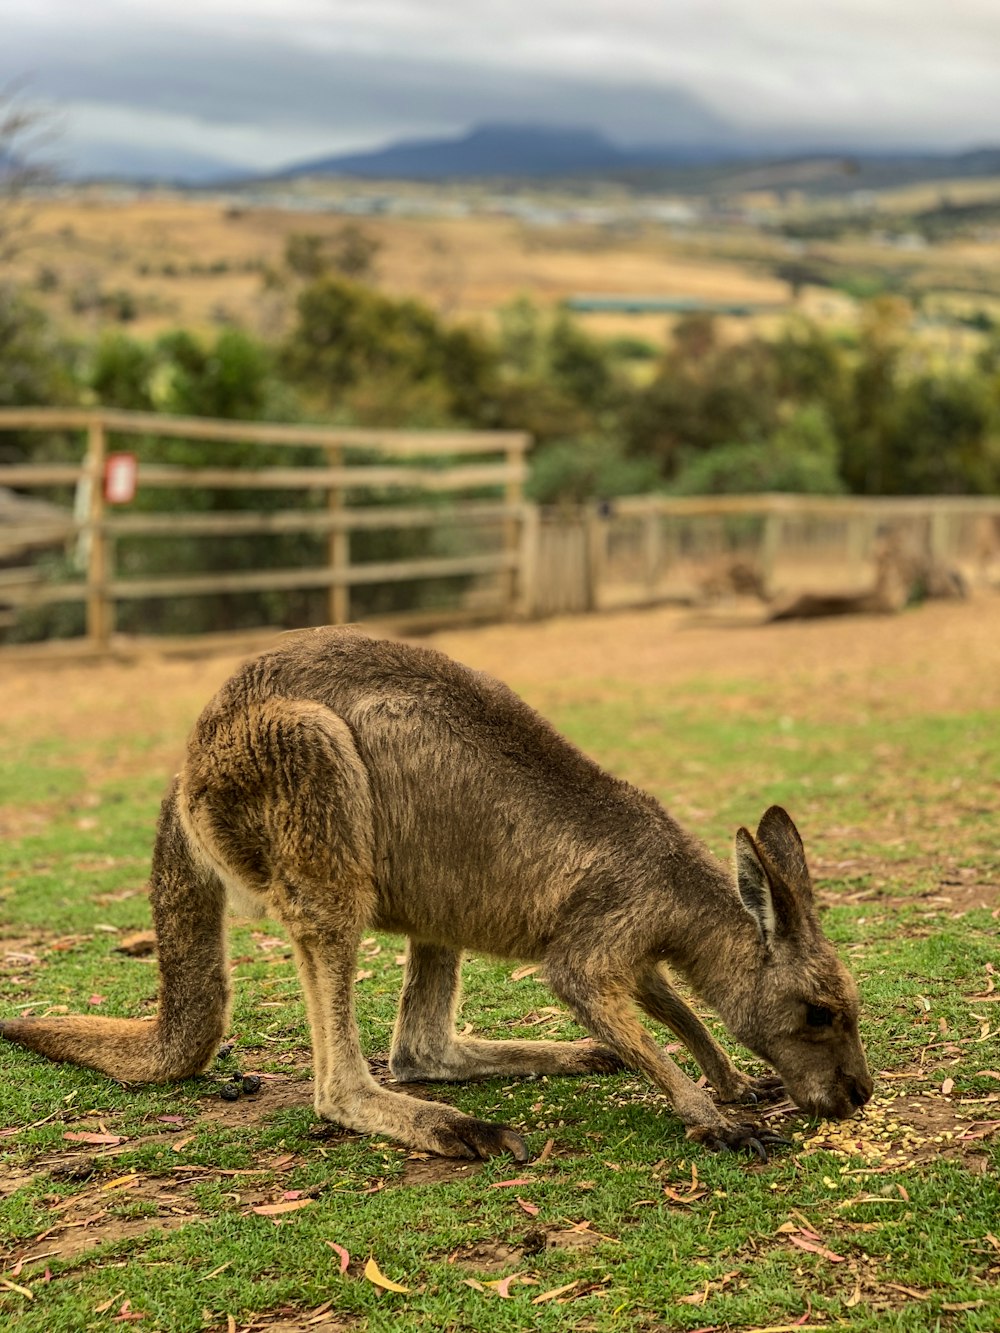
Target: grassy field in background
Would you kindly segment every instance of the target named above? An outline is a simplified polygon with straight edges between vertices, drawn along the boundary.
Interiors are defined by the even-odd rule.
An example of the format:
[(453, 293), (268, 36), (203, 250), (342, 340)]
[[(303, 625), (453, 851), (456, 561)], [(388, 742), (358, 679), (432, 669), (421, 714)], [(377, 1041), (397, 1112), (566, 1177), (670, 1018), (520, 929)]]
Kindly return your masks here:
[[(18, 262), (17, 273), (38, 300), (66, 326), (89, 334), (102, 319), (87, 303), (88, 292), (127, 293), (133, 307), (128, 330), (145, 338), (179, 326), (203, 333), (234, 322), (252, 333), (270, 337), (279, 331), (295, 292), (279, 296), (262, 281), (265, 270), (281, 270), (287, 237), (304, 232), (334, 238), (352, 220), (380, 245), (374, 266), (379, 285), (395, 296), (416, 296), (446, 317), (491, 322), (499, 306), (528, 293), (544, 308), (581, 293), (663, 295), (768, 304), (787, 300), (788, 286), (743, 253), (731, 258), (701, 245), (697, 254), (665, 228), (639, 224), (626, 230), (576, 224), (530, 227), (513, 218), (485, 214), (465, 217), (363, 217), (265, 207), (231, 208), (217, 201), (168, 194), (124, 200), (94, 194), (37, 203), (31, 247)], [(662, 317), (588, 316), (588, 327), (609, 334), (627, 330), (659, 341), (667, 324)], [(760, 241), (762, 255), (774, 257), (775, 242)]]
[[(232, 930), (234, 1050), (208, 1076), (167, 1087), (131, 1088), (0, 1045), (0, 1324), (19, 1333), (136, 1327), (143, 1331), (351, 1329), (557, 1330), (940, 1329), (985, 1333), (1000, 1326), (1000, 924), (1000, 753), (995, 709), (893, 707), (894, 676), (883, 679), (889, 702), (876, 713), (848, 672), (834, 690), (801, 691), (792, 708), (770, 680), (744, 672), (737, 652), (731, 670), (693, 674), (682, 689), (660, 690), (645, 670), (573, 679), (535, 674), (520, 686), (569, 736), (615, 771), (652, 790), (724, 857), (736, 828), (775, 801), (788, 805), (807, 841), (828, 932), (859, 979), (876, 1101), (844, 1125), (776, 1117), (795, 1144), (766, 1165), (693, 1149), (662, 1099), (636, 1075), (427, 1087), (426, 1094), (522, 1129), (536, 1157), (529, 1165), (446, 1163), (314, 1122), (305, 1016), (287, 944), (273, 924), (241, 922)], [(184, 703), (114, 741), (0, 719), (0, 797), (9, 836), (0, 857), (0, 1012), (152, 1014), (156, 964), (115, 951), (125, 935), (149, 926), (144, 890), (155, 810), (167, 776), (156, 745), (179, 738), (193, 717)], [(581, 1036), (536, 975), (478, 957), (467, 962), (462, 1021), (484, 1036)], [(401, 940), (373, 936), (358, 959), (358, 1005), (365, 1049), (382, 1077), (400, 979)], [(219, 1090), (238, 1071), (264, 1075), (263, 1092), (223, 1102)], [(124, 751), (138, 756), (127, 773), (111, 761)], [(377, 1274), (408, 1290), (386, 1291)]]

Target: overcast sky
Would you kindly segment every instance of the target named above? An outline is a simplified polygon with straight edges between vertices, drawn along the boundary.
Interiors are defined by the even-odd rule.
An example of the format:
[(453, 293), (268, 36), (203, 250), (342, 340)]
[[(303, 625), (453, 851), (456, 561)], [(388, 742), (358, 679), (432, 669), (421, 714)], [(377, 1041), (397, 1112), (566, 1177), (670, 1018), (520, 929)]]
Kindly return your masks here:
[(116, 0), (0, 0), (0, 83), (27, 76), (30, 93), (61, 108), (63, 158), (92, 170), (109, 154), (211, 158), (261, 168), (405, 137), (457, 133), (484, 120), (589, 125), (626, 144), (727, 139), (733, 133), (793, 146), (906, 146), (959, 148), (1000, 142), (1000, 0), (522, 0)]

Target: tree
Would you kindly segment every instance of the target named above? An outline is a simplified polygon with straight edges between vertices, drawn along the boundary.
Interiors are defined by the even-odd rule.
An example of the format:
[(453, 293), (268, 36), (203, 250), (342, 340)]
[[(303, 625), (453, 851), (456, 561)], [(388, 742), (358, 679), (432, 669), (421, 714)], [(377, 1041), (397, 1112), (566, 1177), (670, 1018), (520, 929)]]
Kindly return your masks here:
[(301, 232), (293, 233), (287, 238), (284, 255), (286, 266), (298, 277), (308, 282), (313, 282), (333, 272), (353, 281), (368, 282), (374, 278), (374, 261), (383, 244), (355, 223), (345, 223), (331, 236)]
[(450, 418), (474, 421), (479, 414), (491, 372), (492, 356), (486, 342), (473, 330), (447, 327), (431, 309), (414, 299), (393, 299), (359, 283), (328, 275), (303, 288), (297, 302), (297, 321), (282, 349), (282, 366), (291, 379), (309, 389), (325, 407), (334, 406), (376, 425), (405, 424), (406, 412), (414, 412), (423, 425)]
[(16, 84), (0, 90), (0, 274), (24, 246), (32, 221), (31, 192), (51, 176), (49, 169), (39, 162), (36, 156), (41, 147), (51, 136), (51, 125), (46, 113), (24, 99), (22, 88)]

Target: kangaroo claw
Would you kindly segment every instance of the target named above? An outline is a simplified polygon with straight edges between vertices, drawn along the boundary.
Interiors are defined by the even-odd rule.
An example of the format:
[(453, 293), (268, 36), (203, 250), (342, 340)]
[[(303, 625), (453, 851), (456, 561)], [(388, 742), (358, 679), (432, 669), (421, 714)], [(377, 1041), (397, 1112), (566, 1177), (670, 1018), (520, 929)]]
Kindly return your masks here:
[(779, 1100), (786, 1095), (784, 1084), (779, 1075), (768, 1075), (753, 1078), (749, 1087), (744, 1095), (744, 1099), (747, 1103), (756, 1105), (762, 1102), (771, 1102)]
[(439, 1134), (440, 1145), (435, 1149), (444, 1156), (484, 1158), (508, 1153), (521, 1163), (529, 1159), (530, 1153), (522, 1137), (507, 1126), (482, 1121), (468, 1117), (462, 1117), (446, 1130)]
[(743, 1150), (752, 1153), (763, 1163), (769, 1161), (768, 1148), (791, 1146), (789, 1140), (768, 1130), (749, 1124), (735, 1123), (703, 1130), (689, 1130), (688, 1137), (701, 1142), (713, 1152), (735, 1152)]

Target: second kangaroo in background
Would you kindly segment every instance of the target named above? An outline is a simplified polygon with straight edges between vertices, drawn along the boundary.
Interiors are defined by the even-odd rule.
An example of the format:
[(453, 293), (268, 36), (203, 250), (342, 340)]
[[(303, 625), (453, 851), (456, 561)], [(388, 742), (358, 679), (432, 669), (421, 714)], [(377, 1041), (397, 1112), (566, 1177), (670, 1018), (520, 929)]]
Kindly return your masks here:
[[(207, 705), (191, 736), (184, 765), (163, 803), (152, 867), (151, 898), (159, 947), (160, 995), (156, 1022), (92, 1017), (24, 1018), (0, 1023), (0, 1035), (50, 1057), (87, 1065), (125, 1082), (170, 1080), (195, 1074), (210, 1065), (226, 1026), (229, 993), (224, 924), (227, 895), (283, 922), (292, 939), (311, 1026), (318, 1116), (447, 1156), (529, 1155), (516, 1131), (377, 1085), (362, 1054), (353, 1011), (358, 942), (373, 928), (408, 935), (406, 972), (389, 1067), (400, 1082), (639, 1069), (664, 1093), (692, 1138), (714, 1149), (748, 1148), (763, 1157), (776, 1136), (725, 1111), (686, 1076), (638, 1020), (640, 1008), (686, 1043), (724, 1104), (754, 1100), (784, 1088), (805, 1111), (829, 1117), (848, 1117), (873, 1094), (858, 1030), (858, 990), (819, 926), (802, 841), (784, 809), (769, 808), (754, 835), (741, 827), (735, 841), (736, 879), (650, 796), (603, 771), (501, 683), (428, 649), (372, 639), (350, 630), (325, 629), (294, 636), (242, 667)], [(462, 950), (543, 963), (547, 983), (596, 1041), (483, 1041), (455, 1034)], [(670, 970), (682, 976), (742, 1043), (774, 1067), (781, 1079), (742, 1074), (674, 987)]]

